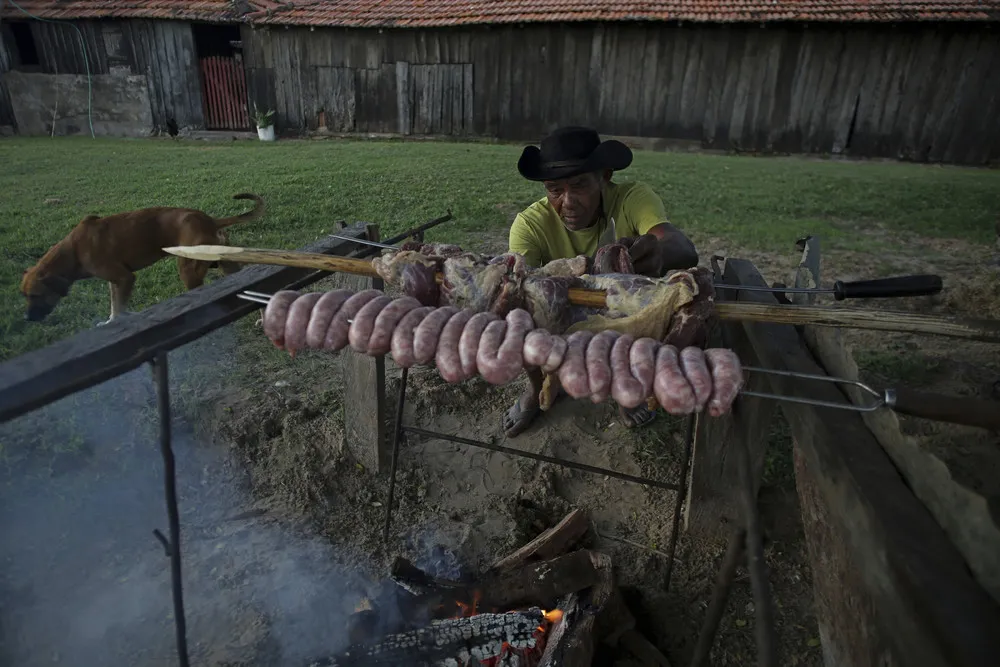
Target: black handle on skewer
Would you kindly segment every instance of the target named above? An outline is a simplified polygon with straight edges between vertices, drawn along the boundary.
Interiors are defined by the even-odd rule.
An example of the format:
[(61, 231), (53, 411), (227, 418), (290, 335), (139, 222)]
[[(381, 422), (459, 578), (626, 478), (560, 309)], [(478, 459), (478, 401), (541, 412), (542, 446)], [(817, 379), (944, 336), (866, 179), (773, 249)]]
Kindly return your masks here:
[(1000, 403), (987, 400), (922, 392), (904, 388), (898, 388), (887, 391), (887, 405), (897, 412), (911, 416), (956, 424), (978, 427), (994, 431), (1000, 431)]
[(833, 292), (836, 300), (855, 298), (878, 298), (920, 296), (939, 293), (942, 289), (943, 285), (941, 277), (936, 275), (914, 275), (897, 277), (850, 282), (838, 281), (834, 283)]

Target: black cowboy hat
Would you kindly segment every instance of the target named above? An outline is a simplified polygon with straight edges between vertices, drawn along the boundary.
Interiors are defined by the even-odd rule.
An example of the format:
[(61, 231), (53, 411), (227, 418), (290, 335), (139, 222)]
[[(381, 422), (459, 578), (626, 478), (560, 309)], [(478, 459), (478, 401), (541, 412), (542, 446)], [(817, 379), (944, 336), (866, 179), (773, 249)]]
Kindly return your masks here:
[(557, 129), (541, 141), (540, 147), (526, 145), (518, 162), (518, 169), (521, 175), (529, 180), (536, 181), (556, 180), (575, 176), (583, 173), (601, 171), (606, 169), (619, 170), (627, 168), (632, 162), (632, 151), (624, 144), (615, 140), (601, 141), (597, 132), (593, 129), (573, 126)]

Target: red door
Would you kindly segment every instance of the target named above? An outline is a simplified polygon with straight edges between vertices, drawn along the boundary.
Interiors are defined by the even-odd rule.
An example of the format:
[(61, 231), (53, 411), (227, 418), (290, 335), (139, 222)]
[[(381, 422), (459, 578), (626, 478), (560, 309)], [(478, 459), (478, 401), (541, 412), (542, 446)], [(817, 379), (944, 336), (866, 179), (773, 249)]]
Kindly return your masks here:
[(202, 77), (206, 128), (210, 130), (251, 130), (247, 101), (246, 83), (242, 63), (233, 57), (210, 56), (202, 58), (200, 62)]

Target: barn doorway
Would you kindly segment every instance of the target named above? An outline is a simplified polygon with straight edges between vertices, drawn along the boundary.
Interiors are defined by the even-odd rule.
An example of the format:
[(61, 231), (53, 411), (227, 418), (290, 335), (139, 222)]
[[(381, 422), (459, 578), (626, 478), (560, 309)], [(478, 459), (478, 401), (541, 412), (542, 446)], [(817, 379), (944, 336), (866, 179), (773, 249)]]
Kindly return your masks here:
[(240, 27), (231, 25), (193, 24), (192, 28), (198, 57), (202, 84), (205, 124), (207, 130), (252, 130), (250, 116), (242, 51)]

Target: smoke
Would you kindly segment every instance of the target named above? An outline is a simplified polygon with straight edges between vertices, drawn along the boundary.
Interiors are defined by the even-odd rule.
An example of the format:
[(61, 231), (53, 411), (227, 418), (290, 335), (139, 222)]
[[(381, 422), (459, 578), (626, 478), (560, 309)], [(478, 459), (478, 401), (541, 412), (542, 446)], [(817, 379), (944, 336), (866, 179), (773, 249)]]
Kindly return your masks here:
[[(45, 665), (158, 667), (177, 664), (168, 557), (151, 531), (168, 534), (152, 377), (148, 368), (141, 368), (0, 427), (0, 645), (0, 665)], [(184, 589), (192, 664), (293, 665), (316, 655), (334, 652), (344, 646), (346, 621), (367, 584), (360, 575), (336, 567), (331, 546), (294, 520), (254, 510), (243, 470), (233, 462), (224, 446), (198, 441), (191, 427), (174, 415), (174, 445), (181, 516)], [(172, 396), (179, 398), (235, 362), (236, 332), (229, 327), (169, 354)]]

